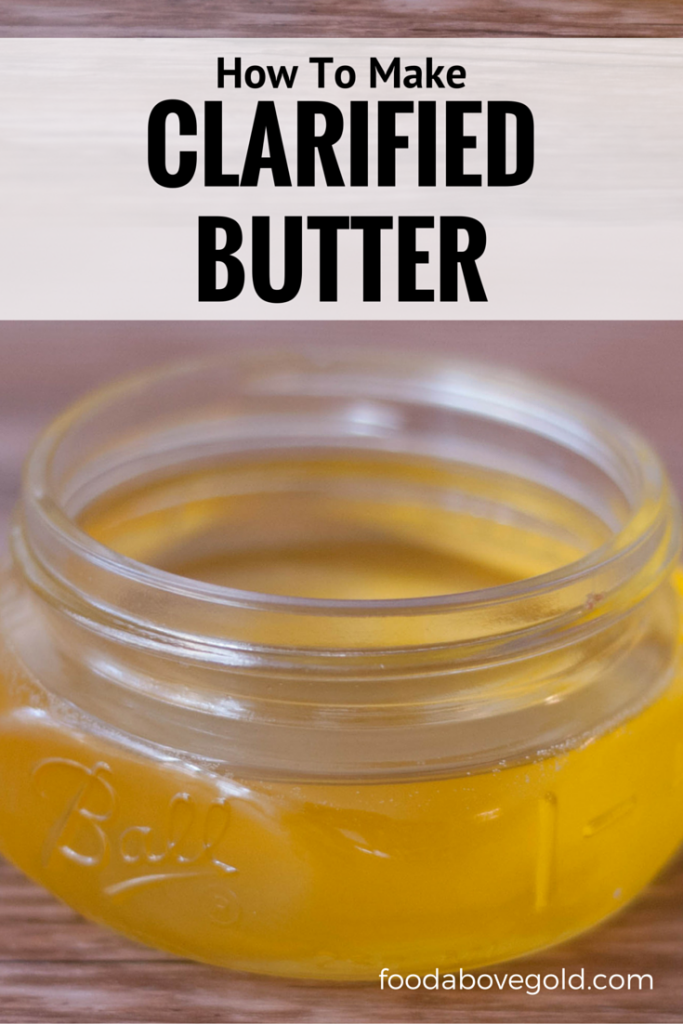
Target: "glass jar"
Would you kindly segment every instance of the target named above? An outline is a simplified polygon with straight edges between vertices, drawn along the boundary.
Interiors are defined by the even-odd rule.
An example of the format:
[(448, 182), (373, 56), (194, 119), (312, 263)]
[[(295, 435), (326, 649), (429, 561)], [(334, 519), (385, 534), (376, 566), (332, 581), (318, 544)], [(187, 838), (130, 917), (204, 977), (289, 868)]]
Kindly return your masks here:
[(311, 978), (374, 979), (382, 968), (405, 973), (489, 964), (561, 941), (617, 911), (651, 879), (683, 839), (683, 675), (680, 670), (679, 514), (659, 460), (638, 435), (593, 404), (513, 374), (436, 359), (302, 350), (251, 354), (171, 368), (117, 384), (75, 405), (42, 435), (28, 460), (1, 591), (0, 748), (0, 848), (16, 865), (83, 914), (155, 947), (236, 969)]

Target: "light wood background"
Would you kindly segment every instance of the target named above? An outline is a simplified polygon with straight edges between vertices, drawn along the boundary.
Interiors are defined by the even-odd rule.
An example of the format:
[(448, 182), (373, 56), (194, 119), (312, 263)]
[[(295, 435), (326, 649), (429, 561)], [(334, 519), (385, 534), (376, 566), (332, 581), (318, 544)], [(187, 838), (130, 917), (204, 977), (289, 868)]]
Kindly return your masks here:
[[(679, 859), (626, 911), (586, 937), (524, 961), (516, 968), (525, 973), (586, 969), (586, 975), (648, 973), (654, 977), (654, 991), (558, 993), (528, 996), (524, 993), (381, 993), (377, 985), (318, 985), (240, 975), (174, 959), (143, 948), (88, 923), (5, 864), (0, 864), (0, 1021), (253, 1022), (500, 1022), (520, 1021), (680, 1022), (683, 1018), (683, 859)], [(0, 323), (0, 518), (3, 531), (19, 488), (20, 464), (35, 433), (68, 401), (112, 377), (166, 360), (263, 341), (287, 346), (301, 339), (322, 344), (427, 348), (525, 369), (579, 389), (606, 403), (643, 431), (660, 450), (679, 489), (683, 494), (683, 325), (662, 323), (467, 323), (463, 324), (359, 323), (136, 323)]]
[(330, 0), (134, 0), (5, 0), (0, 6), (0, 36), (136, 36), (153, 35), (248, 37), (325, 36), (425, 37), (434, 36), (530, 36), (538, 35), (599, 36), (679, 36), (683, 27), (683, 7), (679, 0), (346, 0), (341, 4)]

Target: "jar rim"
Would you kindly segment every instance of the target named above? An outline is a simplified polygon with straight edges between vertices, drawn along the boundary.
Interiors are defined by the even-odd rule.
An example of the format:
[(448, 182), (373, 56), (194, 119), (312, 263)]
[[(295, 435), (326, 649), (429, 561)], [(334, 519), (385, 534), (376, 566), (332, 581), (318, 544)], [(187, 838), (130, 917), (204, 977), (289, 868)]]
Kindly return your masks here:
[[(243, 355), (216, 355), (174, 363), (130, 376), (98, 389), (72, 405), (47, 428), (34, 445), (25, 465), (22, 518), (23, 540), (40, 562), (49, 562), (55, 543), (71, 555), (135, 585), (217, 607), (275, 611), (288, 615), (379, 618), (448, 614), (536, 600), (554, 590), (588, 583), (606, 569), (623, 580), (656, 555), (656, 577), (661, 578), (678, 554), (678, 517), (661, 462), (649, 444), (621, 420), (592, 401), (511, 370), (492, 369), (483, 364), (437, 355), (410, 356), (402, 352), (362, 352), (352, 349), (332, 354), (303, 346), (292, 353), (269, 348)], [(59, 499), (53, 473), (55, 458), (74, 430), (101, 410), (119, 404), (122, 412), (130, 395), (219, 368), (247, 373), (249, 368), (291, 365), (293, 361), (298, 372), (363, 373), (390, 390), (399, 380), (428, 402), (464, 407), (557, 440), (595, 462), (611, 462), (611, 470), (628, 479), (631, 492), (629, 515), (605, 542), (576, 561), (536, 576), (478, 590), (418, 597), (382, 599), (316, 598), (253, 592), (183, 577), (123, 555), (93, 539), (68, 513)], [(573, 608), (575, 614), (596, 611), (585, 608), (585, 597)], [(40, 533), (50, 541), (36, 542)]]

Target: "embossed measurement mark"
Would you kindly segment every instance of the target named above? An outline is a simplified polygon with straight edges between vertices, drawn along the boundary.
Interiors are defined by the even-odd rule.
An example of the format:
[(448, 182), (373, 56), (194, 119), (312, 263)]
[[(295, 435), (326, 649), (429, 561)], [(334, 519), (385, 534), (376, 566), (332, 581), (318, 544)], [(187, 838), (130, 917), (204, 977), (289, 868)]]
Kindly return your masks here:
[(554, 793), (548, 792), (540, 798), (538, 803), (537, 848), (535, 886), (535, 911), (541, 911), (548, 907), (552, 894), (555, 878), (558, 814), (558, 806), (557, 799)]
[(675, 792), (683, 785), (683, 742), (679, 742), (674, 749), (672, 780), (672, 785)]
[(608, 828), (632, 812), (636, 805), (636, 797), (632, 796), (627, 799), (589, 820), (583, 828), (583, 833), (584, 837), (591, 837)]
[[(70, 860), (84, 867), (101, 867), (109, 860), (110, 844), (103, 826), (113, 815), (116, 804), (116, 793), (110, 780), (112, 775), (111, 768), (104, 762), (98, 762), (91, 768), (73, 760), (53, 756), (37, 763), (32, 774), (44, 799), (50, 796), (46, 789), (52, 777), (53, 784), (73, 782), (74, 788), (68, 799), (67, 805), (48, 833), (42, 851), (42, 863), (46, 866), (57, 851)], [(82, 844), (81, 849), (75, 848), (78, 841)]]

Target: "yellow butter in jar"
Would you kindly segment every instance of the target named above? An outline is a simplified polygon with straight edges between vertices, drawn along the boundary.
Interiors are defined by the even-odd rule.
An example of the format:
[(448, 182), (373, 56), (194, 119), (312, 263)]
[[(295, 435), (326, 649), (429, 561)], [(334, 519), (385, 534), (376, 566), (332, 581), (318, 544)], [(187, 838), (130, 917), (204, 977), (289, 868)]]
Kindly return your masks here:
[(593, 404), (517, 376), (442, 360), (354, 353), (270, 352), (174, 367), (111, 387), (78, 404), (48, 428), (29, 458), (0, 595), (0, 849), (22, 869), (82, 913), (156, 947), (242, 970), (312, 978), (376, 979), (382, 967), (403, 973), (490, 964), (566, 939), (615, 912), (648, 882), (683, 840), (683, 674), (680, 667), (679, 514), (660, 462), (639, 436)]

